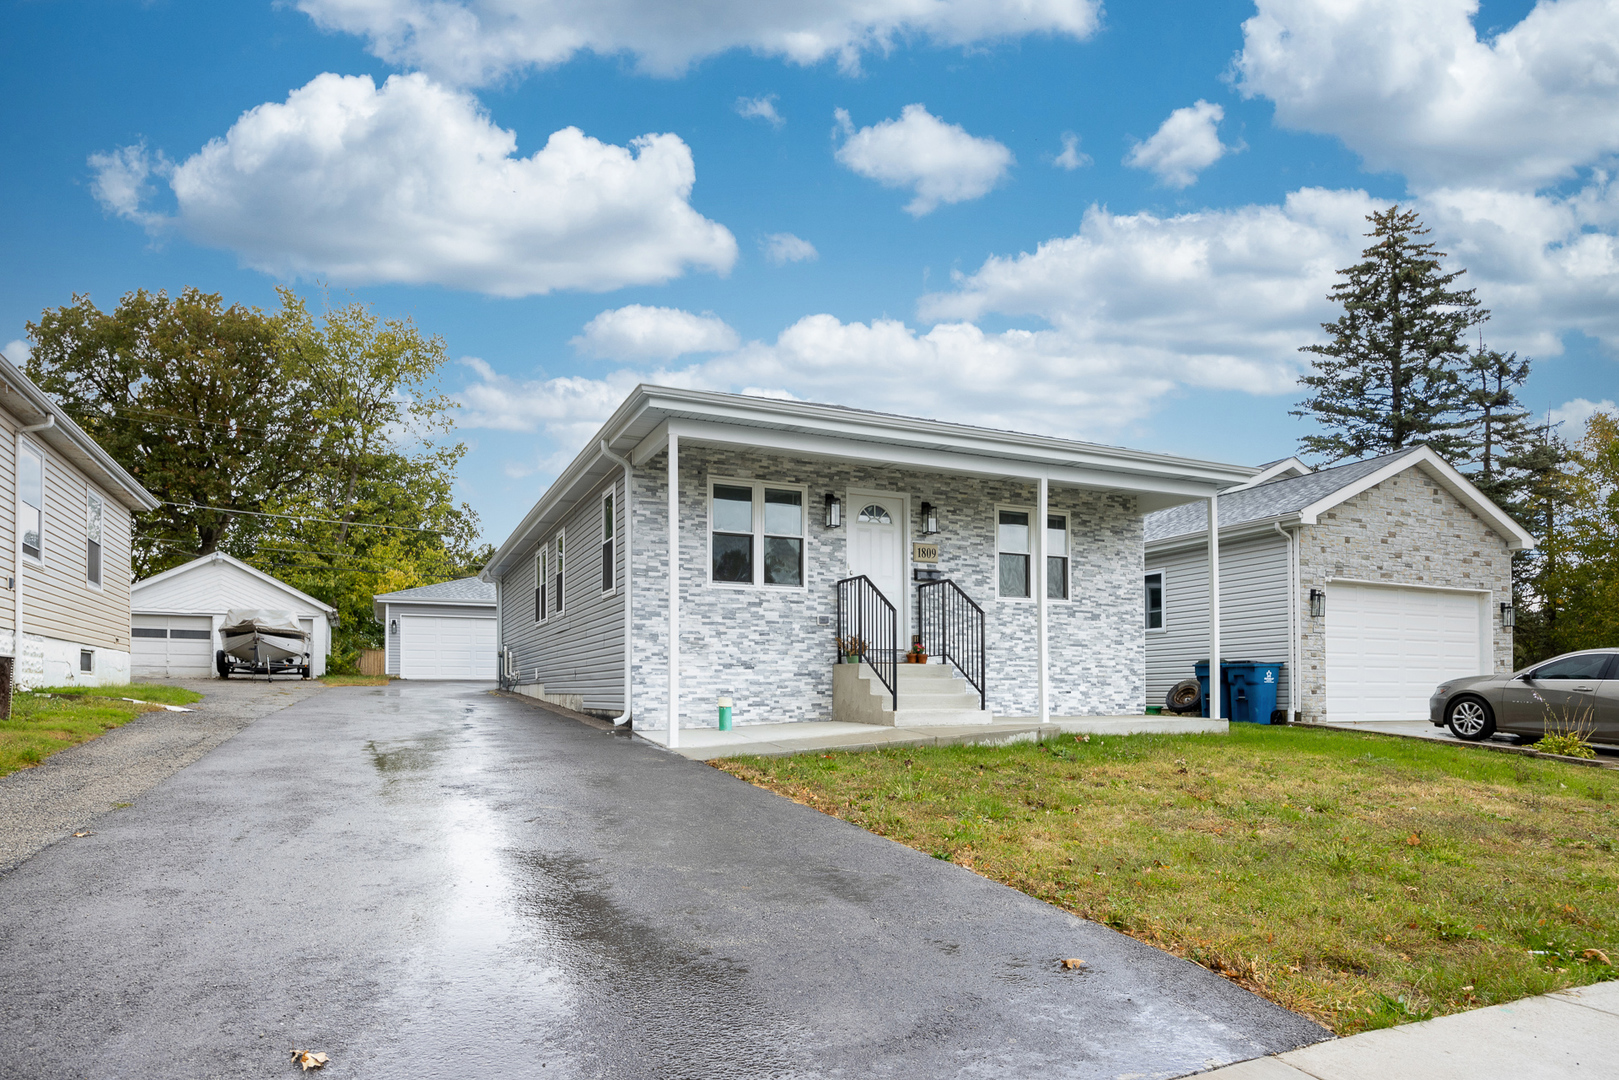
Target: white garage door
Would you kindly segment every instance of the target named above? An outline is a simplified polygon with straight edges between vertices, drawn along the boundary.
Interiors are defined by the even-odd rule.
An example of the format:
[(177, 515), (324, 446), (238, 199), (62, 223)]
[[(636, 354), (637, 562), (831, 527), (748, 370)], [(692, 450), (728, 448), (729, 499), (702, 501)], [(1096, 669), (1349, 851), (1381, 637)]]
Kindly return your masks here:
[(1449, 678), (1486, 673), (1491, 665), (1485, 654), (1485, 596), (1423, 589), (1344, 585), (1327, 588), (1326, 625), (1326, 715), (1334, 722), (1416, 720), (1427, 719), (1429, 698), (1436, 686)]
[(401, 616), (400, 621), (400, 677), (407, 679), (450, 679), (495, 681), (496, 676), (495, 620), (491, 618), (419, 616)]
[(211, 619), (206, 616), (153, 616), (133, 615), (131, 664), (133, 675), (139, 677), (207, 677), (214, 674), (214, 645)]

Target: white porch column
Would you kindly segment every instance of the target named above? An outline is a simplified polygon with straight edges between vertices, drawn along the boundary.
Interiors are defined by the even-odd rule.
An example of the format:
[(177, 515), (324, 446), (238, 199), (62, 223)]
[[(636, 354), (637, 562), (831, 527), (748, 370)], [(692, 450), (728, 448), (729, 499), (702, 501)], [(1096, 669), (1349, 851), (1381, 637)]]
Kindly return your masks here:
[(1209, 581), (1209, 716), (1212, 721), (1221, 717), (1220, 656), (1219, 543), (1218, 528), (1218, 496), (1214, 495), (1207, 499)]
[(678, 744), (679, 716), (679, 615), (680, 607), (679, 550), (678, 436), (671, 430), (668, 436), (669, 592), (668, 637), (668, 746), (674, 749)]
[(1038, 539), (1033, 546), (1036, 552), (1035, 563), (1036, 572), (1032, 575), (1037, 604), (1037, 652), (1039, 719), (1042, 724), (1050, 722), (1047, 625), (1048, 607), (1046, 532), (1048, 513), (1048, 479), (1042, 475), (1038, 481), (1037, 509), (1034, 534)]

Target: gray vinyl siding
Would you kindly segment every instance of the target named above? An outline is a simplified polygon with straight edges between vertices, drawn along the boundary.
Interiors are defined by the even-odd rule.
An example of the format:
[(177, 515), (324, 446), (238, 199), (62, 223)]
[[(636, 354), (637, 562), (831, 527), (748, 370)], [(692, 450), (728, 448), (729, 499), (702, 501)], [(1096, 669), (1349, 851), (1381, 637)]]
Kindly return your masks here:
[[(1288, 546), (1284, 538), (1275, 535), (1221, 544), (1221, 649), (1225, 659), (1284, 663), (1288, 656), (1288, 617), (1287, 612)], [(1147, 632), (1147, 703), (1160, 706), (1170, 688), (1179, 680), (1195, 676), (1194, 665), (1208, 657), (1208, 564), (1206, 548), (1201, 545), (1164, 554), (1147, 553), (1146, 573), (1164, 572), (1164, 630)], [(1291, 675), (1285, 668), (1278, 686), (1278, 707), (1284, 709)]]
[(492, 617), (495, 613), (493, 605), (472, 605), (385, 603), (384, 622), (386, 643), (385, 672), (390, 675), (398, 675), (400, 671), (400, 635), (391, 631), (392, 621), (411, 615), (447, 617)]
[[(548, 618), (542, 624), (534, 622), (535, 557), (540, 543), (555, 544), (556, 529), (529, 546), (501, 579), (500, 642), (512, 651), (516, 681), (521, 684), (543, 683), (546, 694), (582, 694), (586, 710), (623, 710), (625, 566), (625, 508), (621, 475), (575, 503), (565, 519), (564, 612), (559, 618), (554, 612), (554, 601), (548, 596)], [(614, 494), (616, 590), (609, 596), (601, 592), (602, 496), (611, 488)]]

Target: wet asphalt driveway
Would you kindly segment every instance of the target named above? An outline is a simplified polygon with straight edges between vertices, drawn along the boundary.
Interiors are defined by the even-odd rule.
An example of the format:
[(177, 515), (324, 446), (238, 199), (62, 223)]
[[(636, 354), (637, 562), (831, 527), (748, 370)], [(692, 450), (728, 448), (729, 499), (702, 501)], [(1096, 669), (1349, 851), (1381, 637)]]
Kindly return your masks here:
[[(288, 1076), (292, 1047), (329, 1053), (328, 1077), (1170, 1077), (1315, 1041), (1326, 1032), (1203, 970), (983, 879), (653, 747), (457, 683), (334, 689), (264, 718), (120, 811), (98, 819), (93, 836), (56, 843), (0, 879), (0, 1073), (32, 1077)], [(1061, 956), (1084, 957), (1084, 971), (1061, 971)]]

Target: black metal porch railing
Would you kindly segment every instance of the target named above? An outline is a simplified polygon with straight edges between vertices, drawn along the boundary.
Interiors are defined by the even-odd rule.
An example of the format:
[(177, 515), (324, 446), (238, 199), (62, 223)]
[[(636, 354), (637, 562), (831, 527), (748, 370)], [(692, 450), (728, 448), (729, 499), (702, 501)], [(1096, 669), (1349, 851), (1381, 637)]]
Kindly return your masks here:
[(929, 655), (943, 657), (953, 664), (964, 679), (980, 693), (980, 708), (987, 708), (985, 642), (985, 622), (983, 609), (950, 579), (923, 582), (918, 589), (918, 628), (923, 646)]
[(861, 575), (837, 582), (837, 611), (838, 663), (847, 655), (860, 655), (873, 670), (892, 698), (893, 708), (897, 711), (897, 671), (900, 654), (896, 609), (868, 577)]

